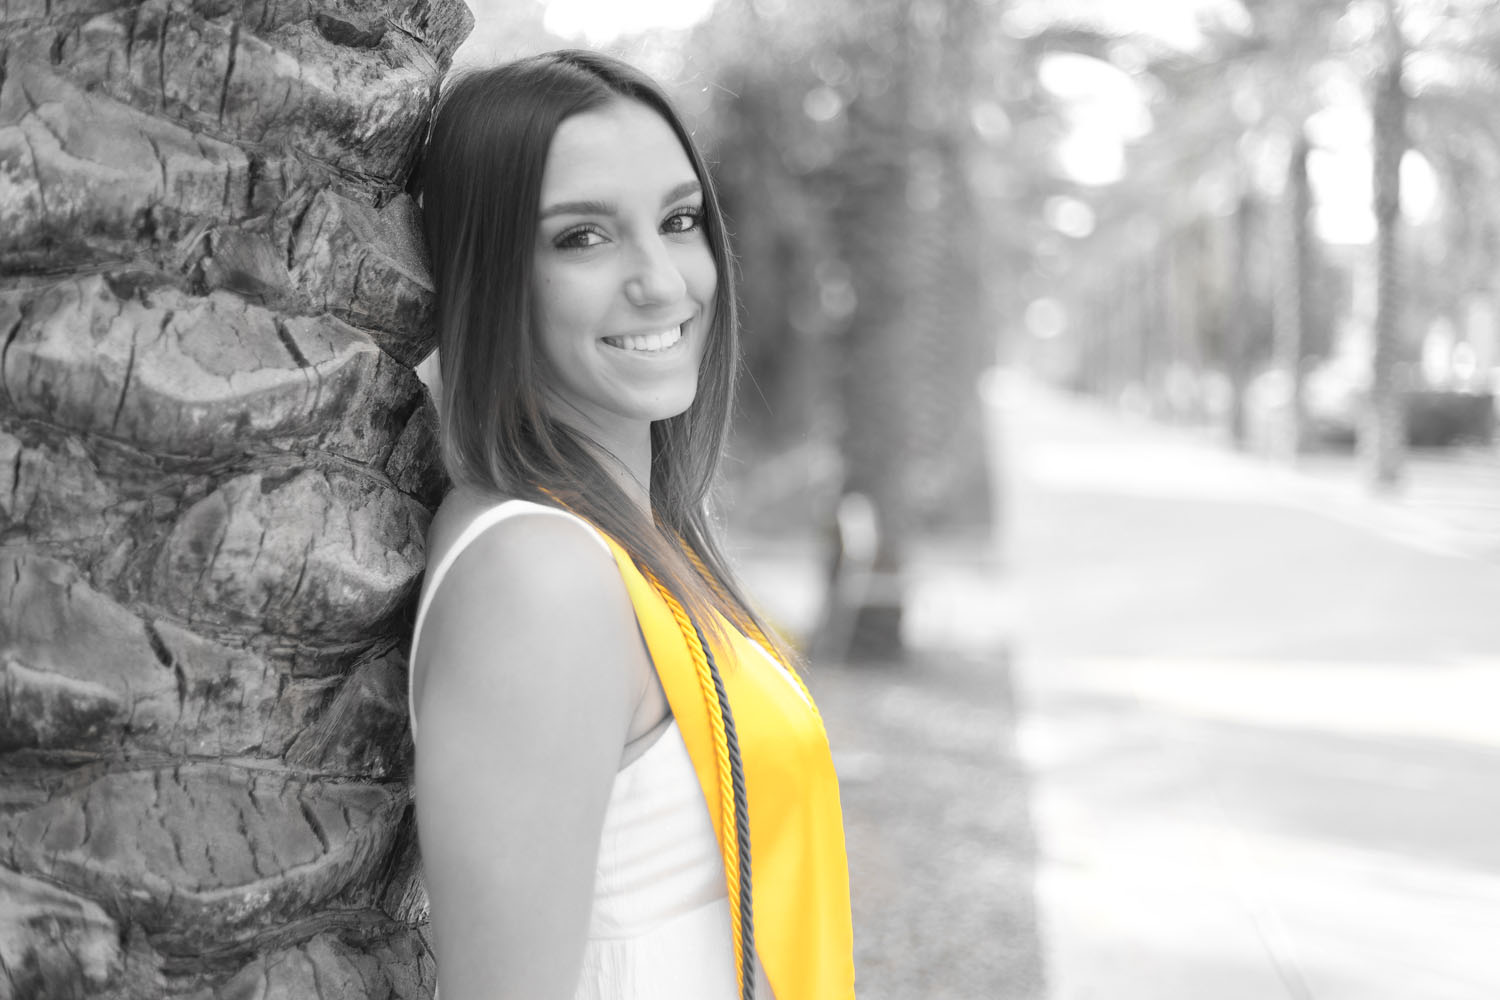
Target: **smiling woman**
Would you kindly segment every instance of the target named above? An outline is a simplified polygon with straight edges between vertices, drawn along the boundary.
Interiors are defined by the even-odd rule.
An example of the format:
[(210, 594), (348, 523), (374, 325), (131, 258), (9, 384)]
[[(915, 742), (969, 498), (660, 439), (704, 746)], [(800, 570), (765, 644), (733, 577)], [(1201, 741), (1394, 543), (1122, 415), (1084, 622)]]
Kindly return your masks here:
[[(703, 189), (679, 140), (659, 114), (633, 101), (616, 101), (565, 120), (557, 130), (543, 179), (534, 286), (537, 336), (549, 379), (545, 391), (550, 414), (629, 467), (649, 465), (649, 454), (631, 453), (649, 445), (649, 423), (685, 413), (694, 399), (718, 282), (714, 260), (703, 231)], [(643, 494), (645, 478), (625, 484)]]
[(707, 503), (726, 429), (738, 356), (734, 295), (723, 221), (703, 159), (659, 87), (629, 66), (592, 52), (555, 52), (458, 78), (443, 95), (418, 180), (438, 302), (443, 458), (455, 486), (431, 526), (428, 570), (409, 658), (419, 826), (443, 997), (840, 1000), (854, 996), (847, 873), (837, 783), (821, 719), (789, 660), (745, 599), (724, 559)]

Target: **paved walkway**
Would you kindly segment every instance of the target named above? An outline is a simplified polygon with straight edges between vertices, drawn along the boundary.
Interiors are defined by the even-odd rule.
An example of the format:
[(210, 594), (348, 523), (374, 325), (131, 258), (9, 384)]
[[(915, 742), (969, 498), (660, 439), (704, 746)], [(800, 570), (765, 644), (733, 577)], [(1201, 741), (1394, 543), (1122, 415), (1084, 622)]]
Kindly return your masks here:
[(1478, 1000), (1500, 996), (1495, 934), (1500, 927), (1500, 744), (1500, 563), (1494, 559), (1500, 494), (1485, 467), (1418, 468), (1404, 497), (1374, 502), (1361, 493), (1351, 465), (1327, 459), (1295, 472), (1227, 452), (1197, 436), (1127, 419), (1024, 384), (1011, 384), (999, 398), (1013, 483), (1011, 568), (1020, 596), (1016, 684), (1039, 848), (1037, 885), (1049, 999), (1056, 1000), (1237, 1000)]
[[(995, 460), (1010, 488), (1000, 502), (1007, 530), (996, 550), (919, 545), (912, 564), (907, 635), (921, 656), (904, 671), (833, 664), (810, 675), (830, 726), (846, 798), (862, 998), (1025, 1000), (1493, 1000), (1500, 995), (1500, 798), (1500, 471), (1483, 456), (1417, 457), (1405, 492), (1372, 500), (1350, 456), (1317, 456), (1292, 469), (1231, 452), (1202, 432), (1168, 429), (1021, 383), (997, 383)], [(817, 553), (807, 542), (754, 540), (738, 551), (752, 590), (784, 627), (805, 632), (821, 603)]]
[(1220, 428), (1166, 425), (1139, 414), (1124, 413), (1087, 398), (1067, 396), (1017, 375), (996, 377), (990, 404), (999, 424), (1010, 424), (1011, 411), (1038, 418), (1069, 441), (1066, 451), (1049, 451), (1027, 446), (1021, 426), (1006, 427), (999, 460), (1011, 466), (1019, 459), (1045, 481), (1085, 488), (1104, 486), (1113, 492), (1163, 496), (1244, 497), (1317, 511), (1424, 551), (1500, 561), (1500, 446), (1410, 450), (1404, 480), (1393, 492), (1378, 496), (1369, 489), (1358, 457), (1350, 451), (1324, 450), (1298, 457), (1294, 464), (1262, 454), (1233, 452)]
[(1397, 492), (1385, 497), (1371, 497), (1353, 456), (1327, 453), (1301, 457), (1294, 472), (1325, 485), (1348, 513), (1381, 532), (1435, 552), (1500, 561), (1500, 447), (1412, 452), (1407, 463), (1407, 479)]

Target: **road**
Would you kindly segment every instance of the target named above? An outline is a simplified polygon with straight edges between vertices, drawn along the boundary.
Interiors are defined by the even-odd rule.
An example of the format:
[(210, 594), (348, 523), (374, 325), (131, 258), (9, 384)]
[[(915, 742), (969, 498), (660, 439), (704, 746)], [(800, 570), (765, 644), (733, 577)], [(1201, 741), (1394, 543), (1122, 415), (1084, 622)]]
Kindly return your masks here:
[(1305, 476), (1227, 453), (1198, 437), (1119, 417), (1016, 383), (1001, 397), (1011, 495), (1009, 569), (1019, 595), (1015, 676), (1020, 732), (1038, 844), (1037, 893), (1049, 1000), (1282, 1000), (1492, 1000), (1500, 990), (1500, 658), (1500, 568), (1491, 546), (1500, 505), (1463, 501), (1470, 522), (1424, 520), (1421, 509), (1364, 501), (1324, 463)]

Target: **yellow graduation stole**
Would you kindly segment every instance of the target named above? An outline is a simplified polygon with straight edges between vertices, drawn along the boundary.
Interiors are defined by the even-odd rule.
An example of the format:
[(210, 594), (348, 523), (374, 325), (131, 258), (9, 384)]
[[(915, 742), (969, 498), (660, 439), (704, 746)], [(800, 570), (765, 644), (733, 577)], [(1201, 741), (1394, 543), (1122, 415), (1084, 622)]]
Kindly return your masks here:
[[(712, 647), (731, 712), (741, 758), (749, 820), (755, 946), (776, 1000), (854, 1000), (854, 975), (847, 863), (838, 785), (821, 719), (799, 677), (720, 616), (720, 641)], [(676, 598), (641, 572), (623, 547), (603, 534), (613, 553), (651, 656), (703, 790), (724, 860), (741, 993), (745, 969), (739, 901), (740, 863), (723, 718), (706, 678), (706, 665), (692, 623)]]

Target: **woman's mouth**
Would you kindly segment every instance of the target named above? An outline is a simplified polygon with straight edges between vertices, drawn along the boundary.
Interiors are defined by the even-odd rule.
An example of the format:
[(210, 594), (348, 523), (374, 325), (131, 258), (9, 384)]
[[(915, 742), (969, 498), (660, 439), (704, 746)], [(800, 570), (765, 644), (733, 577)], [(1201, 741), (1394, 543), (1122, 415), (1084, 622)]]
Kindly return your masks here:
[(649, 333), (604, 337), (604, 342), (615, 348), (632, 352), (653, 353), (664, 351), (677, 344), (682, 338), (683, 334), (681, 325)]

